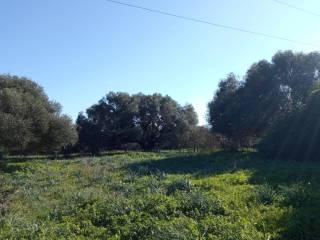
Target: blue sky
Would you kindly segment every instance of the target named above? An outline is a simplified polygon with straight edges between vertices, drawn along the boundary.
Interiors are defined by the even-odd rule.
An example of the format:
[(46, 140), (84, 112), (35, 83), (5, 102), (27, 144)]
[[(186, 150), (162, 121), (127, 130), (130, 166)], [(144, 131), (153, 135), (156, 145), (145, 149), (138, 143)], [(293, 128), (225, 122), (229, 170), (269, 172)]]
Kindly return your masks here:
[[(290, 43), (223, 29), (149, 13), (116, 5), (102, 0), (0, 0), (0, 73), (7, 73), (29, 77), (44, 87), (49, 97), (61, 103), (64, 111), (75, 119), (79, 111), (83, 111), (104, 96), (108, 91), (115, 91), (152, 93), (157, 92), (170, 95), (181, 104), (190, 103), (194, 105), (199, 115), (200, 123), (205, 124), (206, 103), (211, 99), (220, 79), (230, 72), (243, 76), (250, 65), (261, 59), (269, 60), (276, 51), (289, 49), (306, 52), (320, 50), (315, 47)], [(320, 18), (278, 4), (272, 0), (124, 0), (125, 2), (219, 23), (313, 43), (320, 44)], [(320, 13), (320, 0), (301, 1), (297, 0), (285, 0), (289, 3)]]

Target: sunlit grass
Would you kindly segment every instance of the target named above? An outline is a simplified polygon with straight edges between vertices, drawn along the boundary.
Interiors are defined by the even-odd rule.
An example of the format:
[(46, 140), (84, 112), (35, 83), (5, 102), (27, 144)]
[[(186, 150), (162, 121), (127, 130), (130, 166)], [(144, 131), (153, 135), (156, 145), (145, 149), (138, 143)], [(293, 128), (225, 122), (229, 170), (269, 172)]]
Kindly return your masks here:
[(254, 240), (265, 239), (320, 239), (319, 219), (320, 209), (320, 164), (312, 163), (296, 163), (268, 161), (261, 159), (253, 151), (238, 153), (225, 153), (221, 152), (202, 154), (172, 152), (156, 153), (135, 152), (129, 153), (117, 153), (106, 156), (91, 158), (87, 157), (70, 160), (39, 160), (2, 164), (0, 191), (1, 202), (0, 211), (0, 239), (7, 239), (215, 239), (250, 239)]

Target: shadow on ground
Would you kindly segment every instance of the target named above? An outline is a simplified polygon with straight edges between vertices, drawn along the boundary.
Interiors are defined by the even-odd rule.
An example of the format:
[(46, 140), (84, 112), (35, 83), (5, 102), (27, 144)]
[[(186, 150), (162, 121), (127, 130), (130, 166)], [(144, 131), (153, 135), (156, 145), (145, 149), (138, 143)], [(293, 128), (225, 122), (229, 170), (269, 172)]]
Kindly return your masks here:
[(23, 170), (23, 168), (22, 167), (15, 164), (11, 164), (10, 162), (0, 162), (0, 174), (3, 173), (12, 173), (14, 172)]
[[(254, 152), (225, 152), (221, 151), (208, 154), (204, 154), (200, 153), (196, 154), (175, 154), (161, 155), (162, 159), (141, 160), (129, 163), (124, 166), (125, 170), (133, 171), (142, 176), (162, 172), (169, 174), (189, 174), (197, 178), (202, 178), (225, 173), (233, 173), (239, 171), (250, 171), (249, 184), (260, 185), (268, 184), (276, 188), (281, 185), (289, 186), (298, 183), (303, 183), (304, 189), (300, 189), (301, 193), (311, 192), (310, 197), (302, 200), (293, 190), (292, 194), (297, 197), (301, 204), (297, 206), (295, 198), (287, 202), (287, 214), (277, 220), (277, 226), (281, 226), (281, 237), (276, 240), (313, 240), (320, 239), (320, 196), (319, 192), (320, 186), (320, 163), (273, 161), (263, 158)], [(4, 161), (0, 161), (0, 173), (12, 173), (18, 171), (23, 171), (23, 164), (18, 164), (22, 159), (8, 159)], [(0, 184), (0, 202), (7, 203), (11, 192), (7, 192), (6, 186)], [(5, 212), (8, 204), (0, 204), (0, 217), (2, 212)], [(276, 221), (273, 219), (265, 219), (265, 221)], [(29, 159), (23, 159), (23, 161), (29, 161)]]
[(215, 174), (234, 171), (240, 161), (242, 162), (246, 156), (240, 153), (216, 152), (209, 154), (190, 154), (174, 156), (170, 156), (159, 160), (153, 160), (141, 161), (129, 164), (126, 167), (131, 170), (139, 173), (140, 174), (148, 174), (158, 172), (163, 172), (169, 174), (191, 174), (195, 176), (204, 177)]
[[(162, 172), (169, 174), (190, 174), (197, 178), (201, 178), (226, 173), (232, 173), (237, 171), (246, 170), (250, 171), (249, 183), (256, 185), (269, 185), (276, 189), (280, 186), (291, 186), (302, 183), (303, 188), (296, 192), (295, 188), (289, 191), (289, 199), (283, 207), (288, 207), (288, 212), (278, 220), (278, 226), (281, 226), (281, 236), (278, 240), (316, 240), (320, 240), (320, 196), (319, 192), (320, 184), (320, 164), (318, 163), (277, 161), (264, 159), (256, 153), (240, 152), (235, 153), (225, 152), (215, 152), (217, 153), (180, 156), (170, 157), (158, 160), (149, 160), (132, 163), (127, 165), (126, 168), (139, 174), (146, 175)], [(297, 201), (301, 201), (300, 205), (295, 204)], [(299, 194), (306, 194), (304, 197)], [(274, 222), (274, 219), (269, 220)]]
[(242, 170), (247, 170), (251, 171), (250, 183), (255, 184), (261, 184), (265, 183), (272, 184), (288, 184), (296, 182), (320, 182), (320, 164), (315, 165), (315, 163), (288, 162), (262, 159), (256, 152), (228, 152), (220, 151), (209, 154), (193, 154), (168, 157), (158, 160), (148, 160), (131, 163), (125, 166), (126, 169), (146, 175), (157, 172), (163, 172), (169, 174), (189, 174), (200, 178), (218, 174), (229, 173)]

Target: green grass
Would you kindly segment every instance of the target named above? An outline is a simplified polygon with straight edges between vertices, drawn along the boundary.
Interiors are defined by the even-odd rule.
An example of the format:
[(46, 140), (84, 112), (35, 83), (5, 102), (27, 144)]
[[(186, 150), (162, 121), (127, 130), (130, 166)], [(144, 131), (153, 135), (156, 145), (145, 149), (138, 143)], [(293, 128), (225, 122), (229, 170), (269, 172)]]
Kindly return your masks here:
[(196, 154), (171, 152), (161, 153), (117, 153), (101, 157), (66, 160), (38, 160), (19, 162), (9, 161), (0, 163), (0, 239), (144, 239), (148, 240), (159, 239), (186, 239), (238, 240), (245, 239), (259, 240), (284, 239), (297, 240), (320, 239), (320, 163), (307, 163), (272, 161), (261, 159), (253, 152), (231, 153), (219, 152), (207, 154)]

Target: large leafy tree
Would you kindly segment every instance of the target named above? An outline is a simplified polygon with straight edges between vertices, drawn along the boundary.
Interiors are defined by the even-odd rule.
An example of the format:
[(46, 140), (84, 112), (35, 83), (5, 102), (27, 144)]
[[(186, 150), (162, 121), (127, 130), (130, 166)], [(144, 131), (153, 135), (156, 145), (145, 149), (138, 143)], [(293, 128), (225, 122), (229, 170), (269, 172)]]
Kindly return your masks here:
[(241, 83), (236, 76), (232, 72), (225, 78), (220, 81), (218, 90), (217, 90), (213, 100), (208, 104), (209, 111), (208, 114), (208, 119), (209, 123), (212, 127), (213, 131), (222, 134), (228, 138), (231, 143), (231, 146), (237, 148), (237, 146), (241, 140), (242, 134), (238, 127), (239, 123), (240, 106), (238, 101), (239, 99), (239, 90)]
[(118, 149), (130, 143), (137, 143), (144, 149), (150, 150), (160, 148), (175, 148), (183, 145), (181, 140), (191, 127), (197, 123), (197, 117), (191, 105), (181, 106), (169, 96), (163, 96), (160, 94), (146, 95), (142, 94), (130, 95), (126, 93), (119, 93), (109, 92), (98, 104), (94, 105), (87, 110), (86, 115), (80, 114), (77, 120), (79, 136), (79, 144), (88, 150), (95, 151), (103, 149)]
[(281, 121), (277, 123), (273, 129), (262, 142), (259, 147), (261, 152), (270, 157), (302, 161), (319, 161), (320, 157), (320, 114), (320, 88), (318, 88), (311, 92), (310, 96), (306, 98), (306, 104), (299, 109), (294, 111)]
[(280, 121), (281, 121), (292, 112), (302, 108), (306, 104), (306, 100), (311, 89), (315, 82), (319, 81), (320, 77), (319, 73), (320, 69), (320, 53), (314, 52), (308, 54), (300, 53), (294, 53), (290, 51), (276, 53), (270, 62), (263, 60), (253, 64), (248, 70), (243, 82), (241, 84), (235, 79), (234, 75), (229, 75), (226, 79), (221, 82), (214, 98), (209, 104), (209, 121), (214, 131), (221, 133), (225, 135), (239, 146), (247, 141), (251, 138), (262, 138)]
[(274, 73), (275, 82), (276, 80), (282, 88), (288, 89), (288, 96), (291, 101), (294, 108), (298, 108), (303, 105), (304, 105), (314, 84), (320, 79), (320, 52), (312, 52), (308, 54), (300, 53), (295, 53), (291, 51), (286, 51), (284, 52), (279, 52), (272, 58), (272, 62)]
[(142, 132), (142, 139), (141, 143), (144, 149), (165, 148), (176, 148), (185, 146), (185, 143), (187, 136), (190, 132), (192, 127), (196, 125), (198, 121), (197, 116), (192, 105), (181, 106), (169, 96), (163, 96), (159, 94), (154, 94), (152, 95), (140, 95), (139, 110), (139, 122)]
[(58, 103), (50, 101), (40, 86), (34, 82), (28, 79), (9, 75), (0, 75), (0, 147), (9, 152), (22, 153), (49, 152), (60, 149), (62, 147), (75, 142), (77, 137), (75, 129), (70, 118), (61, 114), (61, 107)]
[(88, 150), (95, 152), (99, 151), (101, 149), (119, 149), (124, 143), (138, 142), (140, 138), (140, 129), (137, 124), (138, 106), (137, 98), (133, 97), (126, 93), (118, 92), (119, 93), (110, 92), (96, 104), (87, 109), (86, 116), (82, 112), (78, 117), (77, 123), (79, 135), (79, 144)]

